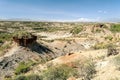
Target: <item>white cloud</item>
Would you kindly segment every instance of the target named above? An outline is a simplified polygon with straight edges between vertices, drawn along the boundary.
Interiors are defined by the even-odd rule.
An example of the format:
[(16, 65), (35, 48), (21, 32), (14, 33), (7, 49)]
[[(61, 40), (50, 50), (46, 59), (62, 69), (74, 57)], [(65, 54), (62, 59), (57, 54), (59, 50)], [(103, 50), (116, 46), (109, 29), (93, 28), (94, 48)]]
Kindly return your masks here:
[(100, 19), (100, 17), (96, 18), (80, 18), (75, 21), (86, 22), (98, 22)]
[(94, 18), (81, 18), (70, 20), (49, 20), (52, 21), (65, 22), (100, 22), (100, 17), (96, 18), (92, 19)]
[(107, 12), (108, 11), (99, 10), (96, 12), (106, 14)]
[(95, 19), (84, 18), (80, 18), (76, 21), (86, 22), (95, 21)]

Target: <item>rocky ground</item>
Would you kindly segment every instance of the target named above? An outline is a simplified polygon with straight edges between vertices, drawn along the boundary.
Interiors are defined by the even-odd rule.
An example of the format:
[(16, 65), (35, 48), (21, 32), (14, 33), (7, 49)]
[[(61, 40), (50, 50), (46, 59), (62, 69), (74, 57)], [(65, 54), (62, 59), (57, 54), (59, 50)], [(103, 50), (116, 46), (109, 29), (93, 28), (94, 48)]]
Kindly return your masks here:
[[(0, 80), (4, 80), (4, 78), (15, 76), (15, 71), (20, 62), (25, 62), (32, 61), (36, 63), (36, 65), (32, 66), (28, 72), (24, 73), (25, 75), (32, 74), (41, 74), (41, 71), (47, 69), (47, 66), (50, 65), (54, 66), (60, 64), (58, 65), (66, 64), (70, 66), (73, 66), (71, 62), (80, 61), (78, 60), (83, 61), (86, 59), (91, 58), (95, 63), (95, 67), (96, 73), (95, 73), (93, 78), (89, 79), (92, 80), (118, 80), (120, 79), (119, 74), (120, 76), (120, 71), (118, 70), (116, 70), (116, 66), (115, 65), (112, 61), (116, 56), (119, 56), (119, 54), (117, 55), (113, 55), (109, 57), (107, 55), (107, 45), (112, 43), (113, 44), (119, 49), (119, 47), (120, 41), (119, 43), (120, 37), (120, 33), (112, 33), (110, 30), (110, 25), (112, 24), (108, 23), (105, 24), (101, 27), (100, 25), (96, 25), (96, 23), (86, 23), (88, 24), (82, 23), (44, 23), (44, 27), (41, 27), (41, 24), (34, 29), (34, 27), (29, 27), (29, 26), (34, 23), (21, 23), (17, 22), (13, 25), (18, 24), (22, 27), (18, 28), (18, 27), (14, 29), (15, 26), (11, 25), (13, 29), (9, 28), (7, 28), (7, 32), (11, 33), (18, 29), (18, 30), (21, 28), (26, 30), (27, 28), (27, 31), (32, 33), (38, 37), (36, 42), (28, 47), (19, 46), (14, 42), (11, 43), (10, 48), (7, 48), (4, 52), (4, 53), (0, 58)], [(73, 30), (74, 26), (76, 29), (76, 25), (78, 26), (82, 26), (83, 29), (79, 31), (76, 33)], [(71, 80), (83, 80), (79, 77), (75, 78), (75, 77), (72, 79), (68, 79)], [(11, 41), (7, 41), (4, 43), (2, 42), (0, 42), (1, 43), (0, 47), (7, 44), (6, 43)], [(5, 32), (4, 27), (1, 27), (0, 31), (4, 31), (6, 34), (6, 30)], [(39, 31), (39, 26), (40, 28), (40, 30), (44, 30), (43, 31)], [(0, 25), (3, 26), (2, 21)], [(9, 24), (9, 21), (8, 23), (5, 24)], [(50, 28), (51, 26), (52, 28), (52, 29)], [(58, 26), (57, 28), (55, 27)], [(45, 30), (44, 28), (45, 26)]]

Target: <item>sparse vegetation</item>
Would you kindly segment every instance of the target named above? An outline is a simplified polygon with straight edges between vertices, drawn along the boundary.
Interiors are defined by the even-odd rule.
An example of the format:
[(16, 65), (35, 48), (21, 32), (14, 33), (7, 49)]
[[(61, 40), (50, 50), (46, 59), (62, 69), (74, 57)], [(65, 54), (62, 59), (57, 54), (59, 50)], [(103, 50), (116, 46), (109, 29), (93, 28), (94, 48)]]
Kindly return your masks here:
[(26, 75), (25, 75), (21, 74), (23, 75), (19, 75), (12, 77), (14, 78), (7, 78), (4, 80), (43, 80), (41, 76), (39, 75), (34, 74)]
[(27, 76), (21, 75), (17, 76), (16, 76), (14, 80), (29, 80), (25, 77)]
[(40, 32), (50, 32), (61, 31), (68, 30), (63, 27), (37, 27), (32, 29)]
[(116, 45), (111, 44), (109, 46), (108, 44), (108, 49), (107, 56), (113, 55), (117, 55), (119, 53), (115, 46)]
[(91, 80), (92, 77), (93, 79), (95, 72), (96, 74), (95, 66), (95, 62), (91, 59), (89, 59), (82, 62), (80, 61), (77, 62), (78, 70), (78, 75), (81, 79), (86, 80)]
[(12, 38), (12, 34), (10, 33), (0, 33), (0, 42), (10, 41)]
[(113, 37), (111, 36), (106, 36), (105, 39), (108, 40), (112, 41)]
[(42, 76), (34, 74), (32, 74), (27, 76), (26, 75), (27, 80), (43, 80), (42, 77)]
[(106, 50), (109, 44), (103, 43), (99, 43), (93, 46), (94, 49), (105, 49), (106, 47)]
[(7, 51), (7, 48), (8, 50), (11, 46), (11, 42), (9, 42), (5, 44), (0, 46), (0, 56), (4, 55), (5, 51)]
[(113, 59), (113, 61), (118, 70), (120, 70), (120, 55), (119, 55), (117, 56)]
[[(4, 22), (0, 22), (0, 58), (1, 56), (0, 62), (0, 80), (4, 79), (1, 79), (2, 75), (5, 79), (6, 80), (66, 80), (69, 78), (73, 77), (77, 79), (77, 78), (81, 80), (103, 80), (104, 72), (107, 76), (107, 74), (110, 70), (114, 70), (113, 74), (120, 71), (120, 57), (118, 53), (119, 44), (120, 36), (120, 24), (104, 23), (82, 23), (76, 22), (78, 23), (47, 22), (18, 22), (2, 21)], [(18, 45), (11, 41), (13, 36), (20, 38), (24, 36), (28, 36), (28, 38), (31, 38), (31, 33), (38, 36), (35, 44), (30, 45), (29, 47), (25, 47)], [(111, 78), (111, 80), (119, 80), (119, 77), (115, 76), (117, 78), (111, 77), (105, 79), (108, 80)], [(113, 69), (109, 60), (113, 60), (115, 67), (117, 68)], [(65, 65), (62, 64), (62, 59), (64, 63), (68, 61), (63, 59), (67, 59), (67, 57), (69, 62), (71, 63), (65, 63)], [(37, 63), (26, 61), (30, 59), (29, 58), (34, 61)], [(117, 46), (113, 46), (109, 47), (110, 43), (112, 43)], [(46, 62), (51, 61), (52, 59), (52, 64), (46, 64)], [(92, 57), (92, 59), (88, 59), (88, 55)], [(54, 63), (58, 62), (59, 65), (55, 65)], [(109, 63), (111, 67), (107, 67)], [(83, 56), (86, 58), (81, 58), (81, 56)], [(111, 57), (106, 57), (107, 54), (109, 56)], [(91, 48), (89, 48), (93, 45), (95, 45)], [(117, 55), (115, 56), (110, 56), (111, 55)], [(2, 55), (5, 53), (4, 57)], [(10, 74), (8, 73), (14, 73), (12, 74), (8, 75)], [(48, 50), (49, 48), (50, 52)], [(108, 50), (108, 52), (105, 51)], [(80, 59), (78, 57), (79, 55)], [(93, 34), (96, 33), (98, 34)], [(69, 55), (64, 55), (67, 54)]]
[(99, 29), (95, 29), (97, 30), (94, 32), (99, 33), (103, 30)]
[(45, 72), (44, 70), (42, 77), (43, 75), (43, 80), (65, 80), (71, 76), (75, 76), (76, 74), (76, 70), (75, 69), (65, 65), (61, 65), (56, 67), (52, 67), (48, 68)]
[(75, 34), (77, 34), (81, 32), (83, 28), (81, 27), (83, 26), (76, 26), (78, 27), (74, 27), (70, 32), (70, 33)]
[[(6, 49), (10, 48), (12, 38), (12, 34), (10, 33), (0, 33), (0, 52), (3, 53), (3, 51), (8, 50)], [(4, 44), (4, 45), (3, 46), (3, 44)], [(0, 53), (0, 55), (1, 55), (1, 54)]]
[(7, 44), (0, 47), (1, 52), (2, 51), (7, 49), (10, 48), (10, 44)]
[(70, 76), (74, 76), (78, 73), (76, 73), (76, 69), (73, 68), (66, 65), (60, 65), (58, 66), (52, 66), (48, 68), (48, 69), (41, 73), (41, 75), (37, 75), (33, 74), (27, 76), (21, 75), (15, 77), (15, 80), (65, 80), (69, 78)]
[(33, 37), (32, 36), (32, 34), (25, 31), (20, 31), (16, 32), (12, 35), (19, 38), (23, 38), (21, 37), (25, 36), (29, 38)]
[(19, 63), (19, 64), (15, 70), (15, 74), (18, 74), (16, 75), (20, 74), (25, 73), (29, 71), (31, 66), (33, 66), (35, 63), (31, 61), (27, 62), (28, 63), (23, 62)]
[(120, 24), (113, 24), (110, 29), (112, 32), (120, 32)]

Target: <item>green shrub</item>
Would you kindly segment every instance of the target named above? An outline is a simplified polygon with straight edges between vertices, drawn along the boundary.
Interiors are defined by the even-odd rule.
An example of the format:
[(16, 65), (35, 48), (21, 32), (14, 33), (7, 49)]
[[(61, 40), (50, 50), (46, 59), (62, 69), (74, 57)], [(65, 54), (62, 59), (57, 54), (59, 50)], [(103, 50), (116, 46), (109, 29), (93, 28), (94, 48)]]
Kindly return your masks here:
[(48, 68), (44, 73), (43, 71), (42, 77), (43, 75), (43, 80), (65, 80), (71, 76), (75, 76), (76, 72), (76, 70), (72, 68), (65, 65), (60, 65), (62, 66), (52, 67)]
[(74, 27), (70, 32), (70, 33), (75, 34), (77, 34), (81, 32), (83, 28), (80, 26), (76, 27)]
[(19, 64), (15, 70), (15, 74), (19, 74), (28, 72), (29, 71), (31, 66), (35, 64), (35, 63), (31, 61), (27, 63), (23, 62), (19, 63)]
[(111, 26), (110, 30), (113, 32), (120, 32), (120, 24), (115, 24)]
[(95, 62), (93, 60), (89, 59), (87, 60), (86, 60), (83, 62), (79, 61), (79, 63), (77, 63), (78, 67), (78, 76), (83, 78), (83, 80), (91, 80), (92, 77), (93, 79), (95, 72), (96, 74), (95, 66)]

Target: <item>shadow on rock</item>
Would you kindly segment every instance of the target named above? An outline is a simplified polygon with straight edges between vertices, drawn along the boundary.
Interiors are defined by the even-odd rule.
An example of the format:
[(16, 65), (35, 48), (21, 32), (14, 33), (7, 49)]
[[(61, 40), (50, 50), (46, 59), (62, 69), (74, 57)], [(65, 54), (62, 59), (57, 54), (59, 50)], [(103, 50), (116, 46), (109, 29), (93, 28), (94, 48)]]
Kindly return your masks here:
[(54, 53), (51, 49), (44, 45), (42, 45), (37, 42), (35, 42), (35, 43), (29, 46), (28, 48), (29, 48), (33, 51), (37, 52), (37, 53), (41, 54), (48, 53), (46, 54), (53, 53)]

